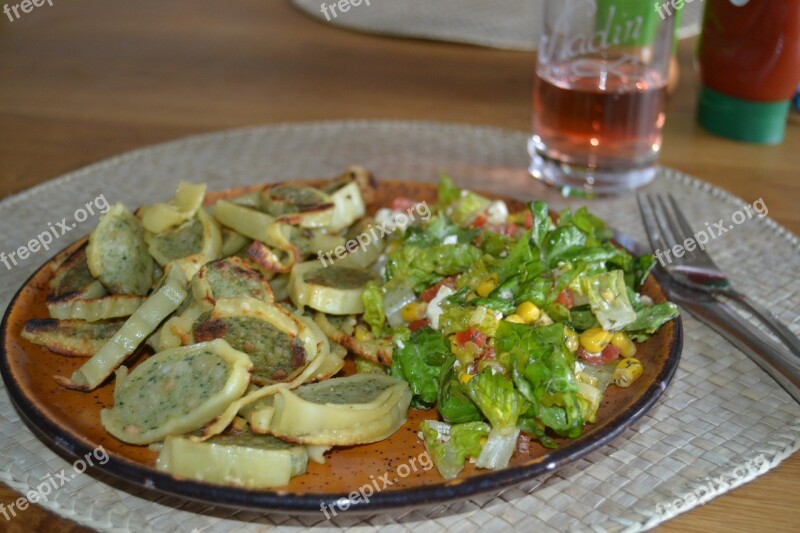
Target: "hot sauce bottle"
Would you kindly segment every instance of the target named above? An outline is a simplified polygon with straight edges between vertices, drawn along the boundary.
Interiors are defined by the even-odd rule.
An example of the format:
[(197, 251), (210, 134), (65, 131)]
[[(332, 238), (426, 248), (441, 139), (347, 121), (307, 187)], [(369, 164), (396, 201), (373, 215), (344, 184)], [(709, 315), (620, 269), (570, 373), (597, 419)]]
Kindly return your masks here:
[(745, 142), (775, 144), (782, 142), (792, 98), (800, 81), (800, 0), (706, 0), (706, 9), (698, 54), (702, 84), (698, 109), (698, 121), (707, 130), (718, 135)]

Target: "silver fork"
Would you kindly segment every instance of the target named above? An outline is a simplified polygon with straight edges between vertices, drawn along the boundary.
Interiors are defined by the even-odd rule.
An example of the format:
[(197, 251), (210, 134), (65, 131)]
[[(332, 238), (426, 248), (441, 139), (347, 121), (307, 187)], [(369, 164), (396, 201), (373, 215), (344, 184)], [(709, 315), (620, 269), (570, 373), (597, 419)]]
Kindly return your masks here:
[(696, 246), (690, 251), (683, 246), (690, 238), (693, 242), (696, 236), (673, 196), (668, 194), (668, 203), (661, 194), (647, 195), (639, 193), (636, 198), (651, 245), (655, 251), (672, 249), (676, 245), (680, 245), (686, 252), (680, 257), (673, 255), (673, 260), (661, 266), (677, 282), (687, 287), (705, 292), (715, 296), (722, 296), (738, 304), (757, 318), (775, 334), (788, 347), (791, 352), (800, 357), (800, 339), (785, 325), (766, 308), (734, 289), (726, 276), (717, 266), (706, 251)]

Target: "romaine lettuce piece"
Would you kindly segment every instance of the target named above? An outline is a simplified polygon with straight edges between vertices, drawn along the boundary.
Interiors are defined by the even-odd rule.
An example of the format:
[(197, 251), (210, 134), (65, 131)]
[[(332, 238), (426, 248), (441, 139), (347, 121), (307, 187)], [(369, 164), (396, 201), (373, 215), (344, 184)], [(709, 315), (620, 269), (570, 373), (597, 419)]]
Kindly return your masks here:
[(523, 270), (523, 266), (532, 261), (534, 258), (530, 243), (530, 232), (526, 232), (517, 243), (500, 265), (497, 270), (499, 281), (502, 285), (509, 277), (519, 274)]
[(408, 382), (413, 395), (412, 405), (415, 407), (430, 408), (436, 403), (439, 393), (440, 377), (442, 373), (442, 367), (448, 359), (450, 348), (447, 339), (439, 333), (431, 328), (426, 326), (412, 333), (407, 340), (402, 341), (402, 347), (396, 347), (393, 354), (391, 370), (390, 375)]
[(647, 277), (656, 265), (655, 256), (650, 254), (634, 257), (630, 273), (626, 273), (626, 281), (632, 289), (637, 290), (642, 286)]
[(461, 472), (467, 459), (479, 457), (483, 448), (482, 441), (487, 438), (490, 433), (490, 427), (484, 422), (471, 422), (463, 424), (451, 425), (442, 422), (431, 420), (424, 420), (421, 425), (421, 434), (425, 447), (443, 478), (448, 479), (453, 479)]
[(525, 416), (533, 416), (559, 434), (574, 438), (580, 435), (583, 424), (583, 417), (577, 398), (577, 388), (573, 372), (574, 358), (565, 345), (562, 323), (555, 323), (549, 326), (531, 328), (527, 325), (515, 324), (503, 321), (498, 328), (496, 342), (498, 360), (506, 361), (517, 389), (531, 405)]
[(363, 316), (364, 320), (370, 327), (373, 333), (377, 337), (382, 337), (384, 324), (386, 318), (385, 315), (383, 294), (376, 281), (369, 281), (361, 297), (365, 310)]
[(480, 411), (469, 397), (464, 384), (459, 381), (458, 371), (453, 365), (455, 358), (451, 356), (443, 367), (437, 406), (438, 411), (447, 423), (456, 424), (483, 420)]
[(573, 226), (565, 226), (556, 229), (547, 234), (542, 245), (541, 251), (542, 257), (546, 264), (553, 268), (557, 266), (560, 261), (567, 261), (570, 256), (585, 250), (587, 238), (586, 235), (577, 228)]
[(475, 228), (467, 229), (454, 224), (445, 216), (438, 215), (431, 218), (426, 225), (409, 227), (406, 232), (404, 242), (406, 244), (412, 244), (423, 247), (450, 243), (455, 237), (455, 243), (467, 244), (472, 242), (480, 230)]
[(478, 215), (485, 211), (491, 203), (490, 199), (471, 191), (462, 191), (458, 198), (447, 208), (447, 213), (450, 219), (456, 224), (460, 226), (466, 226), (476, 219)]
[(585, 277), (582, 281), (583, 292), (588, 296), (591, 308), (601, 326), (607, 331), (618, 331), (636, 320), (636, 314), (629, 300), (622, 270), (615, 270), (610, 272)]
[(645, 306), (637, 311), (635, 320), (627, 324), (622, 328), (628, 335), (632, 339), (638, 342), (644, 341), (656, 332), (665, 323), (675, 318), (680, 314), (677, 306), (671, 302), (664, 302), (650, 306)]
[(439, 318), (439, 331), (444, 335), (451, 335), (461, 331), (466, 330), (469, 326), (470, 317), (473, 315), (474, 309), (461, 304), (447, 302), (442, 304), (442, 313)]
[(504, 468), (508, 465), (510, 459), (516, 449), (518, 437), (520, 432), (519, 427), (514, 427), (512, 431), (501, 431), (496, 428), (492, 428), (488, 438), (476, 462), (477, 467), (490, 469), (494, 470)]
[(491, 368), (485, 368), (482, 372), (466, 384), (466, 389), (469, 396), (489, 421), (494, 429), (498, 430), (503, 435), (507, 435), (516, 430), (519, 417), (528, 409), (529, 405), (524, 396), (517, 391), (512, 381), (508, 378), (499, 373), (495, 374)]
[(547, 203), (542, 201), (537, 201), (529, 204), (529, 208), (533, 216), (533, 225), (531, 239), (537, 248), (541, 251), (547, 234), (555, 228), (549, 215), (549, 208)]
[(441, 173), (439, 178), (438, 187), (438, 197), (437, 199), (439, 208), (443, 209), (447, 207), (457, 200), (461, 196), (461, 191), (455, 184), (452, 178), (448, 175), (444, 173)]
[(444, 277), (459, 274), (467, 270), (481, 257), (482, 253), (480, 249), (470, 244), (460, 243), (449, 245), (419, 246), (405, 243), (390, 255), (386, 270), (386, 277), (388, 281), (398, 277), (404, 278), (417, 294)]
[(559, 215), (559, 226), (573, 225), (582, 231), (587, 237), (587, 246), (596, 246), (608, 240), (613, 236), (613, 232), (608, 228), (603, 220), (589, 212), (584, 205), (573, 213), (568, 210), (562, 211)]
[(596, 387), (581, 381), (576, 381), (577, 391), (577, 399), (580, 406), (583, 418), (587, 423), (594, 423), (596, 420), (596, 415), (603, 397), (603, 393)]
[(544, 447), (552, 449), (558, 448), (557, 443), (550, 437), (546, 433), (542, 423), (534, 417), (522, 417), (519, 421), (519, 426), (522, 432), (524, 432), (536, 438)]

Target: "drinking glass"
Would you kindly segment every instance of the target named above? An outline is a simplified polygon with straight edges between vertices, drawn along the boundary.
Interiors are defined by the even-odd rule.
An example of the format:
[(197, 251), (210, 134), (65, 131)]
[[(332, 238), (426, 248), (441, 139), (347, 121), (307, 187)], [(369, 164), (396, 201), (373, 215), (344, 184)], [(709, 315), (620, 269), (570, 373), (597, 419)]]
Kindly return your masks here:
[(532, 175), (550, 184), (595, 195), (615, 194), (644, 185), (653, 179), (662, 141), (662, 130), (665, 120), (665, 99), (675, 20), (656, 4), (640, 0), (544, 0), (544, 30), (539, 44), (533, 98), (532, 136), (529, 142)]

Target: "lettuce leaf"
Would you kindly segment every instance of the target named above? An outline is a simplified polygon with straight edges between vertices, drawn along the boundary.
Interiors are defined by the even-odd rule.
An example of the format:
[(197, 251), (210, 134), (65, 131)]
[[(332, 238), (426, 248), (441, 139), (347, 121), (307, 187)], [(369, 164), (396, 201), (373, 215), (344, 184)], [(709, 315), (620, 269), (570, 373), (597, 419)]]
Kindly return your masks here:
[(642, 342), (654, 334), (665, 323), (677, 317), (680, 313), (677, 306), (671, 302), (664, 302), (650, 306), (644, 306), (636, 312), (636, 316), (635, 320), (625, 325), (622, 329), (634, 340), (638, 342)]
[(405, 279), (415, 292), (419, 293), (442, 278), (466, 271), (482, 256), (481, 250), (471, 244), (461, 243), (450, 245), (419, 246), (414, 244), (404, 243), (394, 253), (390, 254), (386, 270), (387, 281), (399, 276)]
[(495, 374), (491, 368), (485, 368), (480, 374), (470, 380), (466, 385), (467, 394), (478, 407), (491, 424), (493, 428), (499, 430), (502, 434), (507, 434), (516, 429), (519, 417), (528, 409), (529, 405), (524, 396), (517, 391), (512, 381), (501, 374)]
[(551, 268), (556, 267), (561, 260), (566, 261), (573, 254), (585, 251), (587, 239), (586, 235), (574, 226), (564, 226), (556, 229), (547, 234), (543, 243), (541, 250), (542, 257), (545, 263)]
[(533, 216), (533, 225), (531, 239), (534, 245), (541, 251), (547, 234), (555, 228), (549, 215), (549, 207), (547, 203), (542, 201), (536, 201), (529, 204), (529, 208)]
[(443, 209), (447, 207), (457, 200), (461, 196), (461, 191), (455, 184), (453, 179), (448, 175), (444, 173), (441, 173), (439, 178), (438, 187), (438, 195), (437, 202), (440, 209)]
[(588, 297), (591, 308), (601, 326), (607, 331), (618, 331), (636, 320), (637, 316), (629, 299), (623, 273), (620, 269), (608, 272), (584, 277), (581, 284), (584, 292)]
[(466, 226), (476, 219), (480, 214), (488, 208), (491, 202), (488, 198), (471, 191), (462, 191), (458, 199), (448, 206), (447, 211), (448, 217), (456, 224), (460, 226)]
[(573, 213), (566, 209), (560, 213), (558, 222), (559, 226), (573, 225), (583, 232), (587, 237), (587, 246), (597, 246), (606, 241), (612, 238), (613, 234), (602, 219), (590, 213), (585, 205)]
[(525, 417), (534, 417), (559, 434), (574, 438), (580, 435), (583, 424), (581, 408), (577, 399), (577, 386), (573, 375), (574, 359), (564, 343), (563, 324), (555, 323), (549, 326), (533, 328), (525, 325), (502, 322), (497, 331), (496, 346), (499, 360), (504, 362), (509, 367), (514, 385), (530, 404), (530, 409), (525, 413)]
[(437, 406), (438, 411), (446, 422), (456, 424), (483, 420), (480, 410), (470, 399), (464, 384), (459, 381), (457, 369), (453, 366), (455, 358), (451, 356), (443, 367)]
[(390, 375), (408, 382), (413, 395), (412, 406), (420, 408), (431, 408), (436, 402), (438, 397), (442, 368), (449, 359), (450, 351), (449, 343), (446, 338), (430, 327), (426, 326), (415, 331), (394, 350)]
[(422, 247), (438, 245), (442, 243), (447, 237), (455, 236), (458, 243), (465, 244), (471, 243), (480, 230), (476, 229), (467, 229), (459, 227), (448, 220), (447, 217), (439, 215), (432, 218), (426, 226), (413, 226), (407, 229), (405, 237), (404, 243), (417, 245)]
[(378, 284), (374, 281), (370, 281), (362, 294), (362, 300), (365, 310), (363, 316), (364, 321), (369, 325), (373, 333), (377, 337), (383, 337), (383, 329), (386, 318), (385, 314), (383, 294)]
[(442, 477), (446, 479), (453, 479), (461, 472), (467, 459), (473, 457), (479, 457), (483, 448), (482, 440), (490, 435), (490, 428), (485, 422), (471, 422), (462, 424), (452, 425), (432, 420), (424, 420), (420, 427), (425, 447)]

